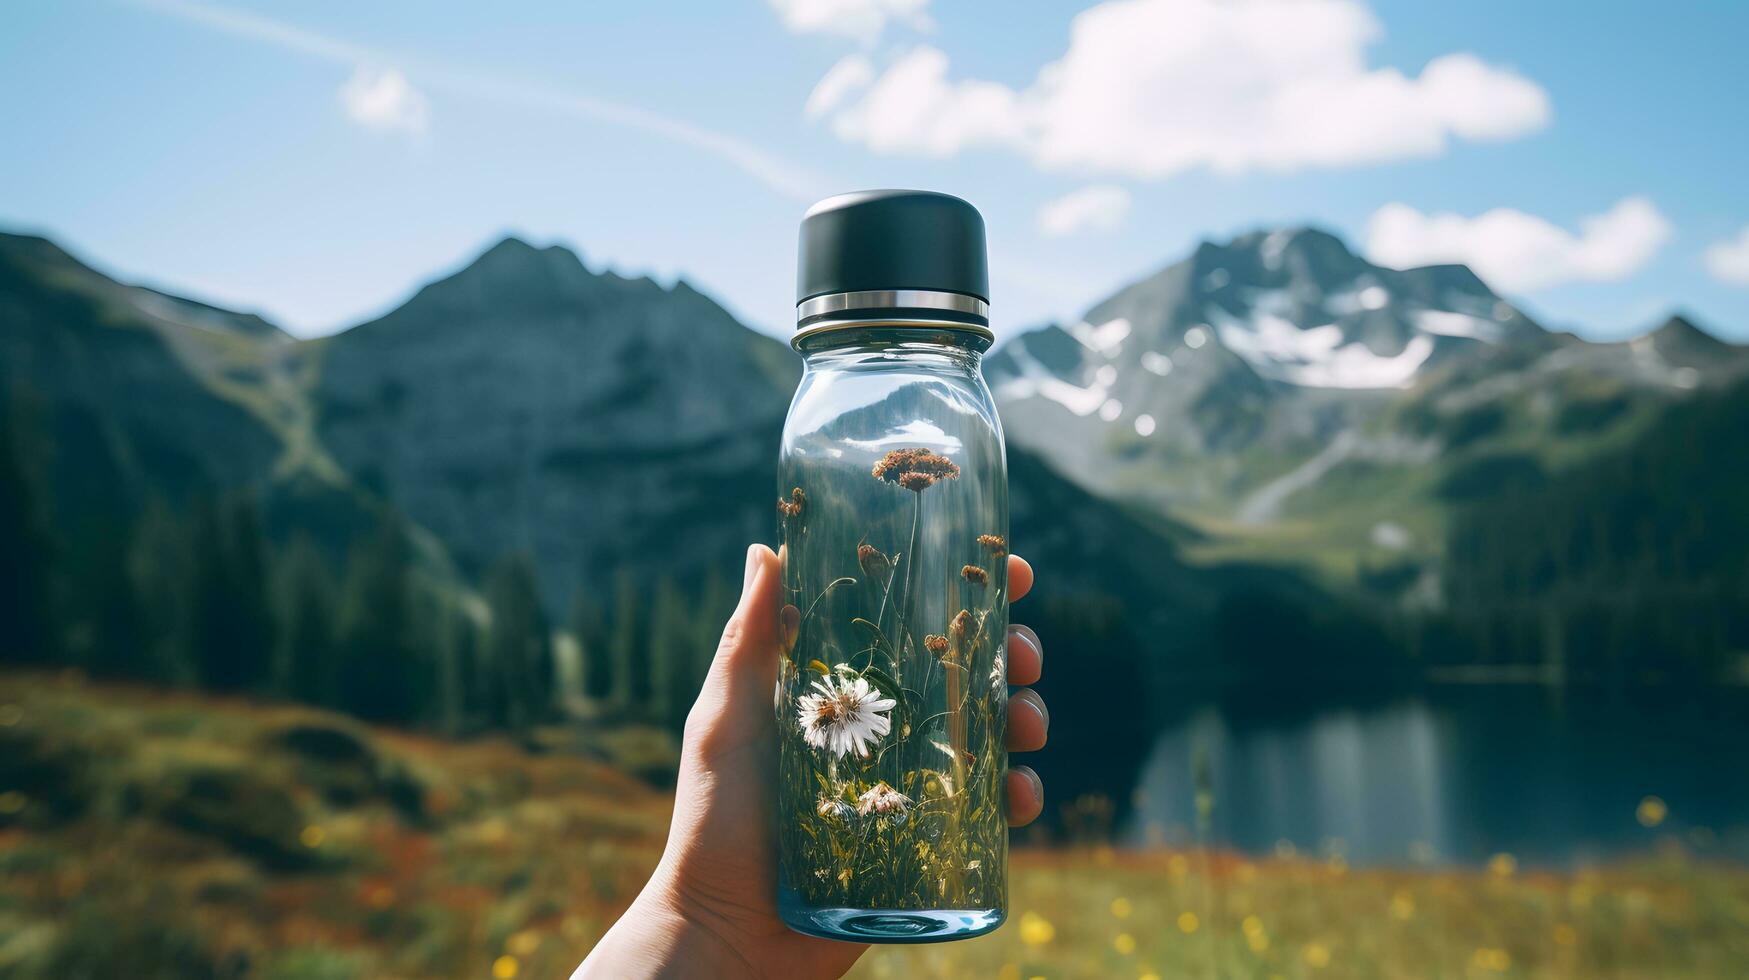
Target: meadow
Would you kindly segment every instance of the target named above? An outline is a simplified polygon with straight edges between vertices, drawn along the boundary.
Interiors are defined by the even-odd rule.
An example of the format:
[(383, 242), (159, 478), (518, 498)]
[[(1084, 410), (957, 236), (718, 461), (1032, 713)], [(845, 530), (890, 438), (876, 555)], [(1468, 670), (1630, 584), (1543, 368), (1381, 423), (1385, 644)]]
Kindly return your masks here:
[[(548, 751), (498, 738), (453, 742), (369, 727), (307, 708), (89, 683), (77, 674), (0, 674), (0, 978), (251, 977), (292, 980), (394, 977), (564, 977), (636, 892), (658, 855), (670, 799), (602, 758)], [(1695, 859), (1671, 840), (1639, 858), (1563, 872), (1524, 867), (1504, 853), (1476, 869), (1363, 868), (1287, 852), (1261, 858), (1209, 851), (1119, 851), (1099, 844), (1018, 847), (1014, 856), (1010, 923), (987, 938), (948, 945), (880, 948), (863, 959), (856, 977), (1219, 977), (1252, 978), (1741, 977), (1749, 974), (1749, 870)]]

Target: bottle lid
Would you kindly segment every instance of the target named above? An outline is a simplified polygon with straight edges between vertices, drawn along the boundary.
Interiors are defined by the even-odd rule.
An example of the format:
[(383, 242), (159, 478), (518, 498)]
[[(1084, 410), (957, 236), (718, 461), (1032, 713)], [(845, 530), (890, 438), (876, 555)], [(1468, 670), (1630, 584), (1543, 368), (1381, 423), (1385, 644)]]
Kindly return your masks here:
[(838, 195), (818, 202), (807, 211), (800, 228), (797, 288), (797, 335), (851, 325), (870, 324), (961, 329), (988, 336), (988, 281), (984, 222), (978, 211), (964, 200), (945, 194), (912, 190), (869, 190)]

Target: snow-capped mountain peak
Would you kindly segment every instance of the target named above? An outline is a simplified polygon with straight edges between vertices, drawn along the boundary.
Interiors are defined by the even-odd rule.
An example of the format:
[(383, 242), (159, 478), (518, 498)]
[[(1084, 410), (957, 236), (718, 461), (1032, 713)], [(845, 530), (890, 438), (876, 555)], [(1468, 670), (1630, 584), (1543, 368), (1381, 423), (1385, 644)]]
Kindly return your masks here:
[[(1440, 418), (1561, 384), (1567, 374), (1664, 393), (1691, 390), (1725, 369), (1708, 365), (1749, 364), (1749, 360), (1680, 319), (1632, 343), (1596, 344), (1542, 329), (1461, 265), (1396, 270), (1373, 265), (1326, 232), (1301, 228), (1251, 233), (1224, 244), (1203, 243), (1189, 256), (1095, 304), (1072, 326), (1051, 326), (1013, 338), (987, 358), (985, 368), (1015, 441), (1036, 446), (1097, 489), (1213, 506), (1283, 474), (1269, 460), (1304, 463), (1334, 444), (1372, 446), (1358, 434), (1380, 430), (1398, 457), (1424, 459), (1440, 451)], [(1513, 409), (1555, 419), (1567, 395), (1552, 394)], [(1573, 397), (1596, 395), (1576, 381)]]

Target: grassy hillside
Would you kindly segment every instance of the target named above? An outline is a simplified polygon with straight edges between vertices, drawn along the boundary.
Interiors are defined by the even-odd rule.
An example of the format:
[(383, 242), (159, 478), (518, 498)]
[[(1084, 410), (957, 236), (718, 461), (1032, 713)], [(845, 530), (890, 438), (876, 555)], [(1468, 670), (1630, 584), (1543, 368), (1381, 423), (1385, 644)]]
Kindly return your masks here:
[[(0, 675), (0, 976), (179, 978), (547, 977), (567, 974), (630, 899), (658, 857), (669, 799), (590, 758), (536, 755), (502, 740), (452, 743), (369, 728), (312, 710), (87, 684), (74, 675)], [(1022, 848), (1014, 861), (1011, 923), (986, 939), (946, 946), (878, 949), (859, 965), (856, 976), (1107, 977), (1738, 977), (1749, 969), (1749, 872), (1700, 865), (1667, 846), (1644, 859), (1565, 875), (1520, 868), (1506, 855), (1475, 871), (1367, 870), (1290, 855), (1254, 861), (1220, 853)]]
[(512, 950), (531, 976), (562, 975), (642, 883), (658, 853), (668, 808), (666, 798), (599, 762), (568, 756), (539, 757), (494, 739), (460, 746), (364, 728), (324, 713), (123, 688), (93, 689), (75, 681), (28, 674), (0, 681), (0, 771), (7, 786), (0, 798), (0, 976), (271, 977), (488, 976), (494, 961)]

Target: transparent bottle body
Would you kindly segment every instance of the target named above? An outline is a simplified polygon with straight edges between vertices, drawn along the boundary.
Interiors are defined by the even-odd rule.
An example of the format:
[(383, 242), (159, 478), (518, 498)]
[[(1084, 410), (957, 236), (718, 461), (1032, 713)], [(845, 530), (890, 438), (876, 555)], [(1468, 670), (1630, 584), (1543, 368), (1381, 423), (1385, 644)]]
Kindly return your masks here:
[(1000, 422), (978, 367), (984, 342), (964, 332), (871, 327), (803, 340), (806, 368), (786, 422), (779, 465), (779, 519), (785, 595), (784, 650), (774, 704), (780, 737), (778, 822), (780, 912), (791, 926), (807, 933), (864, 941), (915, 942), (967, 938), (993, 930), (1005, 917), (1008, 838), (1004, 811), (1008, 509), (1006, 467)]

